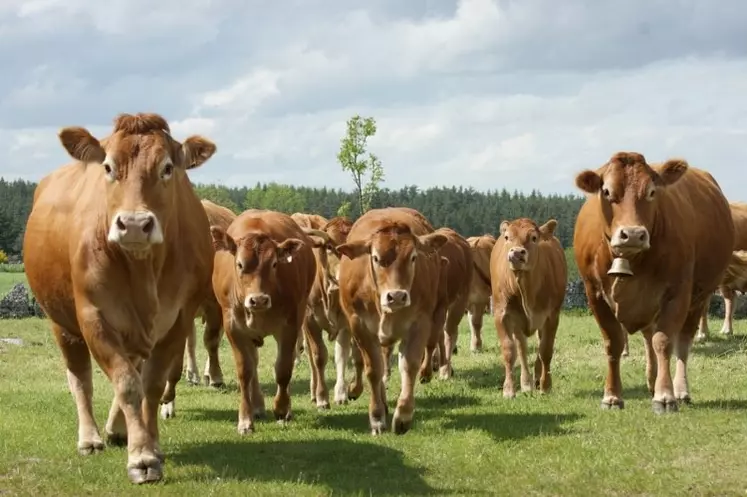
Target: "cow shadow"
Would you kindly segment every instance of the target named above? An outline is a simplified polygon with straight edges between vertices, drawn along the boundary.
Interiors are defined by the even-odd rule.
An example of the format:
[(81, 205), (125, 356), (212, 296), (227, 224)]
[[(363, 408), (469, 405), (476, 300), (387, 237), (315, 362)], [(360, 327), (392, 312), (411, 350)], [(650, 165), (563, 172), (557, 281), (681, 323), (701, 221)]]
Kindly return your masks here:
[(505, 370), (501, 364), (495, 364), (472, 368), (464, 368), (455, 373), (455, 379), (458, 373), (458, 379), (466, 382), (469, 388), (476, 389), (488, 389), (501, 390), (505, 379)]
[[(626, 386), (623, 383), (622, 394), (622, 398), (625, 399), (650, 400), (652, 396), (645, 384), (641, 384)], [(604, 394), (604, 385), (603, 383), (597, 388), (592, 389), (576, 390), (573, 393), (573, 397), (581, 399), (587, 399), (601, 401)]]
[(747, 410), (747, 400), (731, 398), (729, 399), (719, 399), (699, 401), (695, 398), (690, 406), (694, 409), (710, 409), (715, 410), (738, 411), (742, 411)]
[(226, 480), (295, 484), (319, 485), (328, 488), (323, 493), (347, 495), (367, 494), (376, 495), (388, 494), (405, 495), (442, 495), (449, 493), (432, 487), (423, 479), (425, 468), (409, 466), (405, 463), (403, 453), (397, 450), (365, 441), (352, 441), (344, 439), (323, 439), (310, 441), (232, 441), (210, 442), (184, 446), (169, 458), (180, 464), (198, 465), (210, 468), (216, 477)]
[(725, 358), (736, 355), (744, 354), (747, 347), (747, 337), (725, 337), (711, 338), (707, 341), (693, 344), (691, 353), (695, 355), (713, 358)]

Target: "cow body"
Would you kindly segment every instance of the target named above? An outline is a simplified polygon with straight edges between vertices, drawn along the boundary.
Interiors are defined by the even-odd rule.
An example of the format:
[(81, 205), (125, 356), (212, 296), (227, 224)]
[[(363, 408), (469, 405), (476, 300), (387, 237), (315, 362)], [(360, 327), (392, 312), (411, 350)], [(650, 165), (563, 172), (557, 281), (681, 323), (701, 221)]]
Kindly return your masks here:
[(312, 249), (315, 243), (288, 215), (279, 212), (251, 209), (240, 214), (225, 231), (217, 225), (210, 228), (215, 249), (215, 269), (213, 273), (213, 286), (217, 300), (222, 310), (224, 328), (233, 349), (241, 395), (237, 428), (241, 435), (254, 432), (254, 417), (264, 416), (265, 408), (257, 372), (258, 347), (262, 346), (266, 337), (273, 336), (277, 344), (277, 355), (275, 363), (275, 377), (277, 388), (273, 409), (276, 419), (287, 422), (291, 417), (291, 406), (289, 386), (293, 370), (295, 348), (305, 317), (309, 293), (316, 273), (316, 266)]
[(75, 162), (61, 167), (42, 179), (37, 187), (24, 238), (24, 260), (29, 286), (49, 320), (67, 366), (68, 382), (78, 410), (78, 450), (85, 455), (104, 449), (91, 404), (93, 385), (89, 351), (111, 382), (115, 393), (106, 427), (108, 443), (128, 445), (128, 475), (134, 484), (161, 480), (163, 456), (159, 444), (157, 410), (171, 364), (182, 353), (199, 305), (207, 297), (213, 264), (208, 221), (185, 171), (203, 164), (215, 151), (215, 145), (200, 136), (189, 137), (182, 145), (171, 137), (166, 121), (156, 114), (118, 115), (111, 135), (100, 142), (83, 128), (64, 128), (58, 136)]
[(399, 343), (399, 365), (402, 381), (401, 391), (392, 421), (392, 429), (399, 434), (407, 432), (412, 424), (414, 405), (414, 385), (432, 329), (440, 276), (441, 259), (436, 252), (448, 241), (444, 235), (435, 233), (423, 215), (411, 208), (385, 208), (369, 210), (353, 224), (346, 243), (336, 248), (342, 257), (340, 263), (340, 301), (353, 335), (360, 348), (371, 389), (369, 418), (372, 434), (379, 434), (386, 429), (386, 395), (383, 377), (385, 369), (382, 347), (390, 348)]
[(482, 350), (482, 329), (484, 316), (489, 308), (492, 289), (490, 277), (490, 259), (493, 247), (497, 241), (492, 235), (486, 234), (481, 236), (467, 238), (473, 257), (473, 273), (469, 293), (467, 309), (470, 324), (471, 334), (470, 348), (473, 353)]
[[(740, 273), (741, 259), (740, 255), (734, 255), (730, 263), (730, 269), (725, 279), (719, 286), (718, 290), (724, 300), (725, 308), (725, 316), (723, 325), (720, 332), (727, 336), (733, 334), (733, 322), (735, 291), (744, 293), (743, 284), (736, 275)], [(738, 251), (747, 250), (747, 203), (741, 202), (730, 202), (730, 208), (735, 230), (735, 244), (733, 250)], [(707, 318), (710, 302), (709, 298), (704, 310), (696, 337), (697, 340), (702, 340), (708, 337), (709, 333)]]
[[(677, 411), (677, 400), (689, 402), (690, 398), (686, 373), (689, 350), (706, 301), (722, 280), (734, 245), (734, 228), (728, 204), (718, 184), (709, 173), (690, 167), (685, 160), (672, 159), (652, 168), (641, 154), (621, 152), (613, 156), (608, 163), (595, 171), (587, 170), (577, 176), (575, 184), (589, 195), (579, 213), (574, 234), (574, 251), (590, 307), (600, 327), (608, 359), (608, 368), (602, 408), (620, 408), (624, 406), (619, 362), (624, 343), (623, 334), (642, 331), (645, 339), (647, 363), (647, 380), (654, 412)], [(672, 350), (677, 358), (674, 382), (669, 367)], [(619, 259), (613, 274), (608, 274), (615, 257)], [(622, 269), (628, 264), (630, 271)]]
[[(520, 383), (522, 392), (529, 392), (537, 388), (543, 393), (549, 392), (552, 384), (551, 365), (554, 344), (567, 283), (567, 270), (564, 252), (559, 240), (553, 235), (558, 222), (552, 219), (540, 226), (525, 217), (510, 222), (503, 221), (500, 227), (500, 235), (491, 251), (490, 270), (495, 324), (502, 351), (505, 369), (503, 396), (507, 398), (516, 397), (512, 372), (516, 358), (517, 344), (521, 368)], [(538, 331), (539, 344), (538, 353), (534, 366), (534, 382), (530, 375), (527, 357), (527, 339)]]

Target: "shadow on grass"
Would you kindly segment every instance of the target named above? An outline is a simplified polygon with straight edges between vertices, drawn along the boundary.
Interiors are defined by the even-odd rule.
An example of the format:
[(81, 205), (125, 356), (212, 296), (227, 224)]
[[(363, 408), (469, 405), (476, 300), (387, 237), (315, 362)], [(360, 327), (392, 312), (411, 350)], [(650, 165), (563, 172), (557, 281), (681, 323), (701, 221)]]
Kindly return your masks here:
[(215, 475), (223, 479), (250, 480), (271, 483), (298, 483), (320, 485), (328, 488), (332, 494), (348, 495), (353, 494), (442, 495), (446, 493), (433, 488), (423, 479), (424, 469), (406, 465), (401, 451), (368, 442), (339, 439), (323, 439), (311, 441), (245, 441), (204, 443), (186, 446), (169, 458), (180, 464), (195, 464), (211, 468)]
[(745, 354), (745, 349), (747, 349), (747, 338), (743, 337), (733, 337), (725, 337), (711, 338), (704, 342), (692, 344), (691, 353), (693, 355), (717, 358), (724, 358), (736, 355)]
[(741, 399), (722, 399), (702, 401), (697, 401), (697, 399), (692, 402), (691, 407), (695, 409), (731, 410), (738, 411), (747, 410), (747, 400)]
[[(444, 409), (475, 406), (480, 404), (481, 400), (477, 397), (455, 394), (451, 394), (428, 396), (418, 391), (415, 398), (416, 409)], [(394, 397), (391, 404), (396, 406), (396, 397)]]
[[(623, 383), (622, 396), (623, 399), (637, 399), (650, 400), (652, 397), (646, 385), (642, 385), (642, 384), (627, 386)], [(600, 383), (599, 387), (591, 390), (575, 390), (573, 396), (580, 399), (591, 399), (601, 401), (604, 394), (604, 384)]]

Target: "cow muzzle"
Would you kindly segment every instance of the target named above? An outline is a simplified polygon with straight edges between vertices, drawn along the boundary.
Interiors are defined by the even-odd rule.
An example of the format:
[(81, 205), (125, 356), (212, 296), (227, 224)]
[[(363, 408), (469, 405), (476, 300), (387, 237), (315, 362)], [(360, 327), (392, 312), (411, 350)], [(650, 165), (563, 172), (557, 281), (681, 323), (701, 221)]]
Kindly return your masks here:
[(262, 293), (253, 293), (247, 295), (244, 302), (244, 305), (247, 311), (252, 312), (260, 312), (265, 311), (270, 309), (272, 304), (270, 295)]
[(113, 243), (117, 244), (125, 250), (136, 252), (140, 252), (148, 249), (152, 244), (158, 244), (163, 242), (163, 233), (159, 222), (155, 215), (149, 211), (120, 211), (115, 214), (110, 227), (108, 235), (108, 240)]
[(409, 306), (411, 302), (410, 297), (410, 293), (406, 290), (399, 289), (397, 290), (388, 290), (381, 293), (380, 300), (381, 307), (386, 312), (393, 312)]
[(615, 255), (620, 256), (632, 255), (650, 249), (650, 236), (648, 230), (643, 226), (621, 226), (615, 230), (610, 239), (610, 246)]
[(512, 270), (520, 270), (525, 269), (528, 261), (528, 253), (526, 249), (522, 247), (516, 247), (509, 249), (507, 258)]

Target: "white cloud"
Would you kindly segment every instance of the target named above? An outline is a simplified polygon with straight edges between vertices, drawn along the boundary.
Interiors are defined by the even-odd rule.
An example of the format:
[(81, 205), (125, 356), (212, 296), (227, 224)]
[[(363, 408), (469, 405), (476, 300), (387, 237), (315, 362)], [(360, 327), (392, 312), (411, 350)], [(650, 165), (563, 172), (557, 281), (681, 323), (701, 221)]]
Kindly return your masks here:
[(7, 146), (0, 153), (0, 176), (36, 179), (68, 159), (55, 137), (59, 126), (88, 124), (103, 135), (118, 112), (158, 111), (170, 120), (176, 138), (200, 133), (218, 143), (216, 157), (192, 175), (193, 180), (245, 184), (268, 181), (350, 188), (349, 179), (335, 162), (346, 119), (356, 113), (377, 118), (378, 132), (369, 145), (384, 163), (388, 187), (456, 185), (574, 193), (573, 176), (579, 169), (599, 166), (617, 150), (638, 150), (653, 162), (675, 154), (712, 171), (730, 197), (746, 199), (739, 187), (747, 134), (747, 46), (742, 42), (747, 13), (736, 0), (727, 0), (705, 7), (698, 0), (681, 0), (678, 10), (663, 2), (632, 1), (623, 3), (535, 0), (432, 0), (420, 3), (309, 0), (279, 7), (256, 1), (242, 3), (225, 0), (165, 0), (154, 10), (143, 9), (146, 0), (115, 0), (104, 6), (81, 0), (9, 0), (0, 6), (0, 43), (9, 48), (0, 57), (6, 75), (0, 83), (0, 137)]

